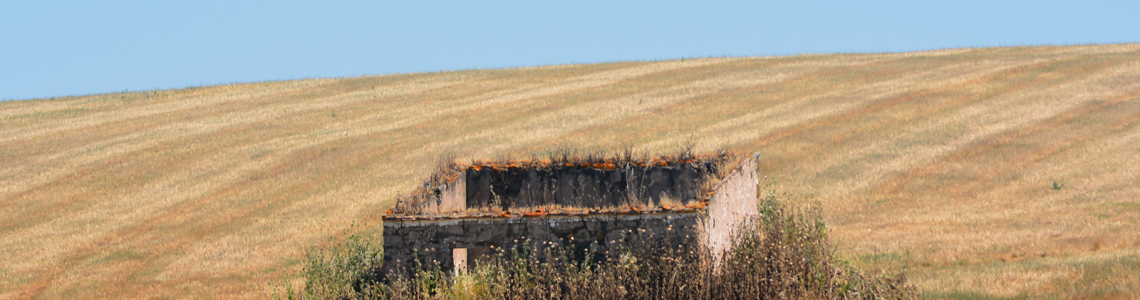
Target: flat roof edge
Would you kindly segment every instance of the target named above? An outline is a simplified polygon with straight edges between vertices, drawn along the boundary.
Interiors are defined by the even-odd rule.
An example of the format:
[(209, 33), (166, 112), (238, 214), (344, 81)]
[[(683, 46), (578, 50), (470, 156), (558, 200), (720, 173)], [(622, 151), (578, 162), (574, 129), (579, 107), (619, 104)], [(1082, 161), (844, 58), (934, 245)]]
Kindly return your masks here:
[(676, 217), (696, 217), (701, 214), (692, 210), (688, 212), (677, 212), (634, 214), (606, 214), (584, 215), (555, 215), (539, 216), (517, 217), (513, 218), (509, 217), (478, 217), (456, 218), (424, 219), (407, 220), (397, 219), (383, 219), (383, 227), (408, 227), (437, 225), (453, 225), (470, 222), (481, 223), (509, 223), (550, 222), (577, 222), (598, 220), (605, 221), (630, 220), (653, 219), (660, 219)]

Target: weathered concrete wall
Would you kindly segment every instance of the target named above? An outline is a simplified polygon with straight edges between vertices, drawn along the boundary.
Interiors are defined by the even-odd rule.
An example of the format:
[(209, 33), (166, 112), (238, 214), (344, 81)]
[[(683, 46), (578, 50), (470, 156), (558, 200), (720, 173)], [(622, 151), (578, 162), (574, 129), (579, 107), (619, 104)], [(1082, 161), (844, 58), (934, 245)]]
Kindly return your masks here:
[(445, 214), (455, 212), (461, 212), (467, 210), (466, 187), (466, 174), (460, 173), (457, 178), (441, 191), (439, 212)]
[(705, 176), (716, 173), (717, 164), (710, 162), (667, 166), (631, 167), (611, 169), (560, 167), (545, 169), (533, 169), (513, 168), (496, 170), (491, 168), (469, 169), (465, 172), (466, 181), (466, 207), (487, 207), (496, 206), (508, 209), (515, 207), (531, 207), (551, 204), (578, 207), (602, 207), (640, 204), (659, 205), (663, 197), (682, 203), (704, 200), (698, 195), (699, 185)]
[(757, 186), (759, 182), (756, 171), (759, 156), (755, 155), (743, 161), (740, 166), (722, 179), (707, 207), (708, 217), (702, 221), (700, 230), (702, 234), (701, 239), (716, 256), (725, 251), (729, 251), (731, 246), (731, 238), (738, 227), (758, 216), (758, 193)]
[(420, 212), (428, 214), (446, 214), (456, 212), (462, 212), (466, 210), (466, 176), (461, 172), (454, 181), (448, 182), (436, 190), (439, 194), (431, 195), (421, 204)]
[[(584, 259), (588, 249), (594, 246), (599, 260), (604, 258), (612, 241), (621, 241), (624, 234), (637, 234), (648, 241), (664, 246), (678, 246), (690, 243), (698, 237), (699, 214), (691, 213), (676, 213), (627, 215), (557, 216), (518, 218), (444, 219), (407, 221), (395, 220), (384, 220), (384, 266), (387, 272), (407, 272), (398, 268), (413, 266), (412, 261), (418, 259), (422, 263), (438, 263), (444, 271), (453, 270), (455, 257), (466, 257), (468, 266), (474, 266), (475, 261), (485, 255), (491, 255), (494, 249), (508, 249), (518, 246), (530, 246), (550, 241), (558, 246), (569, 246), (574, 248), (576, 259)], [(463, 248), (467, 255), (452, 252), (457, 248)], [(530, 245), (519, 245), (526, 238), (530, 239)]]

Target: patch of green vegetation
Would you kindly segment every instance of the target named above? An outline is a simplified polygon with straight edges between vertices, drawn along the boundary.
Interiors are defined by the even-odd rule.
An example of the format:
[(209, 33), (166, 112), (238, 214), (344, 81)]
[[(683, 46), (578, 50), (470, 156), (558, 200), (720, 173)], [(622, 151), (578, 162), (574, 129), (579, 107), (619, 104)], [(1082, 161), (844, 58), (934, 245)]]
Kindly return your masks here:
[(888, 252), (868, 254), (856, 256), (853, 260), (860, 263), (877, 265), (888, 264), (904, 264), (912, 260), (912, 256), (909, 250), (904, 252)]
[(1019, 270), (1030, 270), (1063, 268), (1075, 271), (1076, 277), (1069, 276), (1059, 277), (1037, 289), (1025, 291), (1020, 294), (1009, 296), (1000, 296), (988, 294), (984, 292), (964, 291), (937, 292), (924, 294), (922, 298), (933, 299), (1130, 299), (1136, 296), (1129, 293), (1140, 288), (1140, 255), (1133, 254), (1118, 257), (1088, 261), (1066, 262), (1045, 262), (1034, 260), (1011, 262), (999, 262), (991, 264), (977, 265), (970, 268), (998, 270), (1004, 272)]
[(289, 267), (294, 266), (299, 264), (304, 260), (298, 259), (282, 259), (280, 265), (272, 266), (261, 270), (261, 272), (267, 274), (276, 272), (282, 269), (286, 269)]
[(1105, 210), (1096, 215), (1098, 219), (1109, 219), (1117, 216), (1123, 213), (1140, 212), (1140, 203), (1126, 202), (1117, 202), (1113, 203), (1105, 203), (1100, 205)]
[(103, 262), (120, 262), (125, 261), (136, 260), (144, 257), (144, 255), (133, 251), (127, 250), (119, 250), (111, 253), (105, 256), (98, 261)]
[(888, 205), (892, 204), (891, 203), (890, 199), (882, 197), (875, 197), (873, 198), (868, 198), (864, 199), (866, 208), (876, 209)]
[(10, 284), (19, 285), (24, 284), (35, 281), (38, 279), (34, 276), (34, 272), (15, 272), (11, 270), (6, 268), (0, 267), (0, 286), (3, 286), (5, 284)]
[(1110, 207), (1120, 210), (1136, 211), (1140, 211), (1140, 203), (1128, 202), (1119, 202), (1115, 203), (1112, 203)]
[(230, 203), (230, 206), (235, 209), (245, 207), (249, 205), (261, 203), (263, 198), (255, 195), (255, 196), (244, 197), (237, 201)]
[(857, 178), (862, 174), (866, 173), (867, 164), (865, 160), (856, 160), (834, 165), (829, 167), (825, 170), (817, 173), (813, 180), (826, 182), (833, 181), (840, 181), (852, 178)]
[(1070, 263), (1070, 267), (1078, 270), (1079, 277), (1074, 280), (1058, 280), (1055, 284), (1061, 294), (1068, 298), (1097, 299), (1122, 298), (1135, 297), (1128, 292), (1140, 289), (1140, 255), (1133, 254), (1125, 256), (1101, 260)]
[(305, 263), (302, 273), (306, 283), (305, 289), (298, 291), (293, 291), (290, 285), (286, 287), (286, 299), (323, 299), (340, 298), (356, 299), (369, 296), (377, 296), (372, 292), (382, 281), (383, 245), (374, 240), (369, 232), (362, 232), (349, 235), (344, 241), (323, 249), (312, 249), (306, 254)]
[(31, 113), (11, 116), (7, 116), (0, 120), (9, 121), (35, 120), (54, 119), (61, 119), (75, 117), (91, 113), (93, 109), (87, 108), (65, 108), (67, 109), (62, 109), (46, 111), (36, 111)]
[(297, 259), (290, 259), (285, 261), (285, 266), (293, 266), (301, 263), (305, 260)]

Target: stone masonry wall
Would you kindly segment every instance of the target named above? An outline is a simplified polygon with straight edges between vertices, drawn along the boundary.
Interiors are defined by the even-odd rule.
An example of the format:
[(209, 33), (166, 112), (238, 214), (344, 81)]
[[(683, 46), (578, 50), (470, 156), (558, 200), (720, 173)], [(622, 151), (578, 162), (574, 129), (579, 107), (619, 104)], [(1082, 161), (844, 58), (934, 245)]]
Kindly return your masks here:
[[(464, 217), (457, 213), (472, 208), (495, 206), (505, 209), (555, 204), (572, 207), (597, 207), (634, 205), (633, 201), (656, 206), (666, 197), (681, 202), (700, 201), (700, 184), (723, 167), (718, 163), (691, 163), (662, 166), (614, 168), (472, 168), (459, 173), (445, 184), (434, 189), (433, 201), (425, 201), (422, 212), (437, 214), (443, 218), (386, 218), (384, 223), (385, 272), (416, 265), (413, 261), (439, 265), (443, 270), (462, 269), (495, 250), (516, 247), (528, 238), (532, 245), (547, 242), (560, 246), (571, 245), (577, 259), (585, 259), (586, 250), (594, 247), (600, 255), (606, 253), (611, 241), (619, 240), (624, 232), (646, 233), (669, 245), (704, 244), (716, 257), (730, 248), (736, 229), (757, 216), (757, 173), (758, 154), (739, 162), (737, 167), (717, 181), (705, 206), (694, 211), (642, 212), (635, 214), (556, 214), (520, 217)], [(455, 265), (454, 261), (466, 261), (463, 265)]]
[(663, 197), (682, 203), (705, 200), (698, 193), (703, 177), (716, 173), (717, 163), (705, 162), (662, 166), (634, 167), (607, 169), (569, 167), (555, 167), (547, 169), (531, 169), (517, 168), (497, 169), (487, 168), (465, 170), (465, 189), (466, 207), (485, 207), (496, 206), (506, 209), (514, 207), (532, 207), (550, 204), (577, 207), (601, 207), (646, 204), (653, 206), (659, 205)]
[[(438, 263), (443, 270), (451, 271), (455, 267), (453, 259), (457, 255), (452, 250), (458, 248), (464, 249), (468, 266), (473, 266), (480, 257), (493, 254), (494, 249), (507, 249), (519, 246), (529, 247), (549, 241), (557, 246), (571, 246), (575, 250), (575, 259), (584, 260), (588, 249), (595, 246), (596, 259), (603, 259), (613, 242), (635, 234), (653, 243), (659, 243), (662, 247), (686, 245), (698, 237), (699, 217), (697, 213), (672, 213), (629, 215), (553, 216), (540, 217), (418, 220), (385, 220), (384, 225), (384, 262), (385, 272), (408, 272), (408, 267), (416, 265), (412, 261), (429, 264)], [(529, 237), (529, 245), (521, 244)]]

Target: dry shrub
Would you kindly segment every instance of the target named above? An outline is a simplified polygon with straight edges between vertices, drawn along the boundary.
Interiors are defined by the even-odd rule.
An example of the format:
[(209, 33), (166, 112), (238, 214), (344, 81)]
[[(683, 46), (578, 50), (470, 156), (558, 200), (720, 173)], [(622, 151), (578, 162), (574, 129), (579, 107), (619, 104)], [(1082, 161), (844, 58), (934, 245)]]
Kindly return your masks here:
[(379, 290), (377, 285), (382, 284), (383, 280), (382, 276), (383, 250), (382, 246), (375, 242), (369, 234), (357, 233), (349, 236), (342, 241), (324, 249), (312, 249), (306, 255), (305, 265), (302, 272), (306, 285), (300, 293), (295, 293), (290, 286), (286, 289), (287, 299), (349, 299), (380, 298), (374, 292)]
[(357, 292), (347, 294), (303, 295), (307, 296), (362, 299), (617, 299), (910, 299), (918, 297), (903, 275), (868, 277), (836, 257), (827, 240), (826, 227), (821, 218), (818, 205), (800, 209), (788, 209), (773, 193), (761, 198), (759, 209), (762, 216), (746, 226), (734, 240), (734, 250), (718, 260), (694, 240), (684, 245), (668, 245), (650, 242), (654, 238), (631, 232), (615, 252), (604, 255), (587, 255), (585, 260), (574, 259), (570, 250), (541, 243), (525, 248), (504, 250), (481, 261), (468, 274), (453, 276), (443, 273), (438, 266), (424, 266), (412, 276), (375, 281), (365, 290), (306, 288), (305, 292), (331, 290)]

